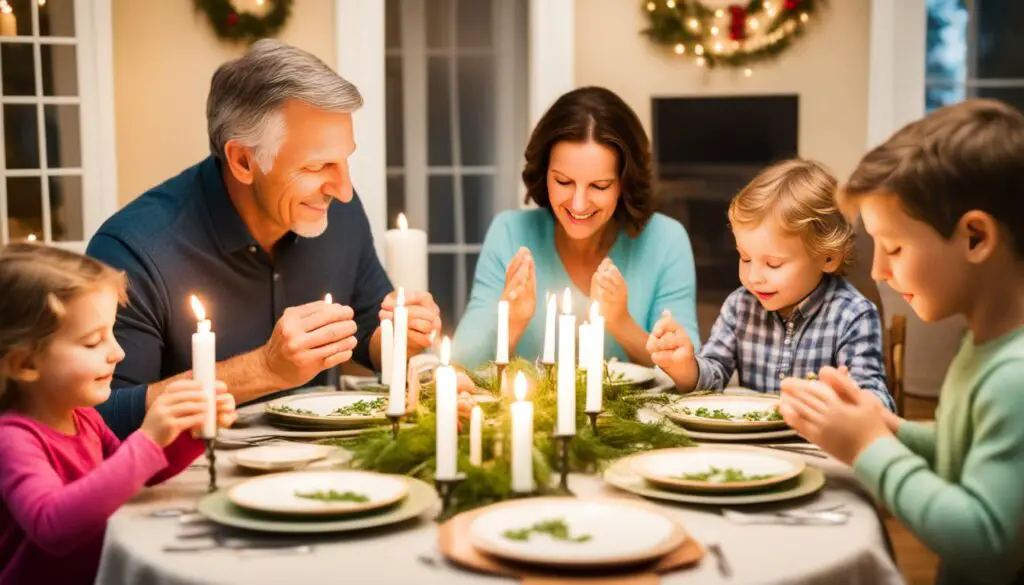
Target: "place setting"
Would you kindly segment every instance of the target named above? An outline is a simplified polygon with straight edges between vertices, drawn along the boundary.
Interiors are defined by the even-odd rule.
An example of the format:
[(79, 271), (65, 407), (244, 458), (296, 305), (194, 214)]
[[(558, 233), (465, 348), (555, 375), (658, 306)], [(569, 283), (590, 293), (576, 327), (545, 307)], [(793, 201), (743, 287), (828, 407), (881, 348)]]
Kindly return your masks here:
[(624, 583), (658, 583), (660, 574), (694, 565), (705, 556), (705, 548), (689, 535), (682, 525), (651, 506), (618, 498), (589, 499), (564, 497), (533, 497), (494, 504), (457, 515), (440, 526), (438, 532), (438, 550), (445, 559), (459, 566), (482, 573), (520, 578), (524, 584), (554, 579), (585, 583), (592, 579), (607, 583), (609, 578), (618, 578)]
[(808, 497), (822, 489), (826, 482), (825, 474), (821, 469), (809, 464), (799, 455), (761, 447), (741, 445), (706, 445), (649, 451), (622, 458), (609, 466), (602, 475), (605, 481), (618, 489), (650, 499), (668, 502), (714, 506), (743, 506), (787, 501)]
[(202, 496), (196, 506), (196, 514), (217, 526), (268, 534), (331, 534), (362, 530), (401, 523), (426, 514), (434, 509), (438, 501), (434, 488), (425, 482), (410, 477), (354, 470), (309, 470), (267, 474), (242, 481), (233, 486)]

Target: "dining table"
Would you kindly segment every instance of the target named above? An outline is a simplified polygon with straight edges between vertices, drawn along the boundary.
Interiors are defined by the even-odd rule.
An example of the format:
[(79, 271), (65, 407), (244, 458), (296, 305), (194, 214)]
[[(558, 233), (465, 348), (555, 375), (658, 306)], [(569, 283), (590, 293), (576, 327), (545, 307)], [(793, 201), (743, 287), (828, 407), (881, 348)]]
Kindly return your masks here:
[[(288, 583), (417, 584), (513, 583), (514, 579), (473, 572), (448, 561), (438, 549), (438, 518), (442, 511), (440, 503), (420, 516), (392, 526), (332, 535), (271, 535), (225, 528), (209, 522), (195, 512), (196, 502), (208, 492), (208, 462), (202, 457), (191, 467), (165, 483), (145, 490), (111, 517), (107, 525), (97, 585), (212, 585), (216, 584), (277, 585)], [(885, 585), (904, 582), (895, 562), (876, 501), (857, 481), (847, 466), (809, 447), (795, 455), (826, 472), (826, 484), (817, 494), (792, 501), (734, 508), (743, 512), (782, 517), (803, 511), (841, 510), (846, 519), (842, 524), (748, 523), (716, 507), (646, 500), (649, 504), (676, 521), (709, 552), (698, 564), (660, 575), (662, 584), (759, 584)], [(577, 498), (641, 498), (606, 484), (599, 474), (571, 473), (568, 486)], [(216, 451), (215, 462), (219, 487), (224, 488), (254, 476), (231, 462), (230, 451)], [(345, 467), (350, 457), (340, 447), (331, 457), (306, 469)], [(168, 552), (167, 547), (189, 550)]]

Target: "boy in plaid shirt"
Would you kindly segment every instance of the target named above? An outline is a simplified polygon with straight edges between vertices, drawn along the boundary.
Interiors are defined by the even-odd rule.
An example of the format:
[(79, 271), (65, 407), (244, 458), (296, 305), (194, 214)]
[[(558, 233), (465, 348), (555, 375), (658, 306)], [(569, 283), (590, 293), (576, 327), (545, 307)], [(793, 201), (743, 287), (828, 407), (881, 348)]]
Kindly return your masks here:
[(741, 385), (763, 393), (779, 393), (781, 379), (818, 372), (824, 366), (845, 367), (861, 389), (873, 393), (889, 411), (895, 407), (886, 386), (882, 350), (882, 329), (877, 307), (842, 277), (844, 265), (850, 261), (855, 230), (838, 209), (835, 198), (837, 181), (823, 166), (813, 161), (793, 159), (766, 168), (732, 200), (728, 214), (740, 256), (739, 274), (742, 285), (727, 298), (706, 344), (697, 355), (686, 331), (666, 312), (655, 326), (646, 344), (655, 364), (672, 377), (679, 391), (722, 390), (736, 370)]

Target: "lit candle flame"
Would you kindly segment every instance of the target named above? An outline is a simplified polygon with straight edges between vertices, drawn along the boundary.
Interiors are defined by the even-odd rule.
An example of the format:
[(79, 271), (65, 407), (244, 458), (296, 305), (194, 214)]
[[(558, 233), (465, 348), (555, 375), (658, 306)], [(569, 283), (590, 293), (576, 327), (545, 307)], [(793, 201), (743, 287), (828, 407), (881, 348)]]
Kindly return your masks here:
[(398, 306), (405, 306), (405, 298), (404, 287), (399, 287), (398, 290), (396, 304)]
[(442, 341), (440, 356), (441, 362), (443, 366), (448, 366), (450, 361), (450, 340), (448, 336), (445, 336)]
[(521, 401), (525, 400), (527, 388), (526, 387), (526, 380), (522, 371), (517, 373), (514, 383), (514, 395), (517, 401)]
[(399, 213), (398, 217), (396, 222), (399, 230), (405, 231), (408, 230), (408, 222), (406, 217), (403, 213)]
[(324, 302), (329, 305), (333, 303), (333, 299), (331, 293), (327, 293), (324, 298)]
[(196, 317), (197, 321), (206, 321), (206, 314), (204, 306), (201, 302), (195, 295), (191, 295), (191, 305)]
[(563, 294), (562, 306), (562, 310), (563, 314), (572, 314), (572, 297), (570, 289), (567, 287)]
[(590, 313), (590, 321), (593, 322), (600, 316), (600, 309), (598, 301), (594, 301), (591, 306)]

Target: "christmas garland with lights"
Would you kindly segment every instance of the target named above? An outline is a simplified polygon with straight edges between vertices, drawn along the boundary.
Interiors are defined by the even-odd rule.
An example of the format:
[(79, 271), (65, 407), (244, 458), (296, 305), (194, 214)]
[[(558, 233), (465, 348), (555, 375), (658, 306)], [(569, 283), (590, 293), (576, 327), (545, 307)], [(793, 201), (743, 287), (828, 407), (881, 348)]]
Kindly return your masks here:
[[(585, 413), (586, 372), (577, 371), (577, 434), (569, 444), (569, 462), (571, 471), (596, 472), (609, 462), (637, 451), (694, 445), (682, 430), (668, 422), (646, 423), (637, 420), (637, 412), (643, 407), (668, 404), (670, 395), (652, 393), (640, 387), (613, 384), (606, 371), (604, 390), (604, 411), (598, 419), (598, 432), (594, 432)], [(434, 415), (433, 384), (431, 379), (421, 386), (416, 408), (410, 420), (414, 425), (400, 431), (397, 438), (392, 438), (390, 429), (375, 430), (355, 438), (325, 439), (319, 443), (346, 447), (353, 453), (352, 467), (386, 473), (408, 475), (432, 483), (435, 469), (436, 423)], [(467, 372), (477, 386), (492, 391), (500, 400), (481, 404), (486, 422), (482, 429), (482, 466), (470, 465), (468, 455), (468, 432), (465, 428), (459, 437), (458, 468), (467, 476), (452, 492), (453, 513), (467, 510), (512, 498), (511, 483), (511, 435), (510, 396), (502, 396), (492, 381), (479, 379)], [(534, 478), (538, 495), (555, 493), (552, 480), (558, 469), (556, 447), (553, 431), (557, 417), (557, 390), (554, 376), (548, 376), (533, 363), (520, 359), (508, 364), (505, 378), (510, 381), (520, 370), (528, 378), (534, 410)]]
[(825, 0), (752, 0), (722, 8), (710, 8), (703, 2), (696, 0), (642, 0), (641, 6), (650, 26), (641, 32), (654, 42), (671, 47), (675, 54), (692, 59), (700, 67), (746, 67), (745, 74), (751, 75), (750, 64), (774, 58), (791, 46), (792, 42), (804, 33), (812, 17)]
[(217, 36), (222, 39), (236, 42), (242, 41), (251, 43), (262, 38), (274, 36), (279, 32), (291, 14), (293, 0), (264, 0), (259, 4), (268, 3), (269, 7), (262, 16), (248, 11), (238, 11), (231, 0), (193, 0), (195, 9), (205, 13)]

